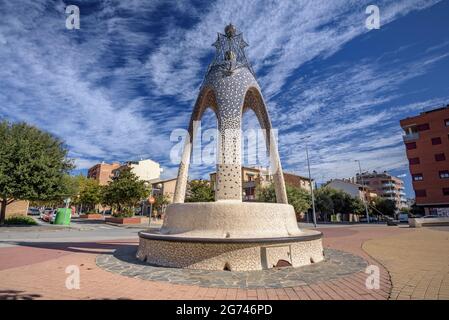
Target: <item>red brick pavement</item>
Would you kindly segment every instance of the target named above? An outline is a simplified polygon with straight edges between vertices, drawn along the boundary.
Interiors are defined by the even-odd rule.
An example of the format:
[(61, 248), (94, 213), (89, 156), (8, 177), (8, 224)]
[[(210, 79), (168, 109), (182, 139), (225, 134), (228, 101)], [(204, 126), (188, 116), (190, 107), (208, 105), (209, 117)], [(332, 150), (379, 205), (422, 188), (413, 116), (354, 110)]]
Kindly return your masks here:
[[(96, 254), (109, 251), (118, 246), (136, 242), (135, 240), (127, 241), (114, 241), (95, 243), (34, 244), (32, 247), (25, 245), (17, 247), (0, 248), (0, 297), (19, 298), (29, 296), (38, 299), (177, 299), (264, 299), (302, 300), (317, 299), (358, 300), (388, 299), (391, 287), (388, 271), (363, 251), (361, 246), (366, 240), (384, 237), (404, 232), (408, 230), (389, 227), (373, 226), (323, 228), (324, 238), (324, 246), (349, 252), (361, 256), (371, 264), (378, 265), (381, 271), (380, 290), (368, 290), (365, 285), (367, 274), (362, 272), (330, 281), (288, 288), (274, 289), (241, 289), (207, 288), (135, 279), (108, 272), (97, 267), (95, 263)], [(65, 286), (66, 275), (65, 268), (69, 265), (80, 266), (81, 286), (79, 290), (68, 290)]]

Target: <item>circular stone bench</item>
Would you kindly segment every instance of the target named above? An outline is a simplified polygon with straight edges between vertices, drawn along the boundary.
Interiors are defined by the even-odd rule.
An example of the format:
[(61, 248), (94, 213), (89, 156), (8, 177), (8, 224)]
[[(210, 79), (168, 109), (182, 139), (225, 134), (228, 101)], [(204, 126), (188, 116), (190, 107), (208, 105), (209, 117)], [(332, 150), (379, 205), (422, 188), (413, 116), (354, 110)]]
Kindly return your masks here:
[(170, 267), (211, 270), (224, 270), (241, 271), (269, 269), (279, 265), (298, 267), (318, 262), (323, 261), (322, 233), (317, 231), (299, 229), (297, 223), (293, 207), (287, 204), (242, 202), (232, 201), (221, 201), (206, 203), (187, 203), (170, 205), (167, 209), (166, 216), (160, 233), (144, 232), (139, 233), (140, 241), (137, 256), (140, 260), (156, 265)]

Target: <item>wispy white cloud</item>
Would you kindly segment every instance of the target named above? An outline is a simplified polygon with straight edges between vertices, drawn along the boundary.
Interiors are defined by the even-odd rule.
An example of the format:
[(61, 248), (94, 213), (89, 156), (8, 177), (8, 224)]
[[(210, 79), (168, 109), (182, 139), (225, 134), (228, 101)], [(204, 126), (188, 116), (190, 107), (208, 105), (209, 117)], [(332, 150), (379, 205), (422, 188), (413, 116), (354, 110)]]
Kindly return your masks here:
[[(212, 3), (205, 11), (198, 24), (189, 29), (175, 28), (169, 30), (166, 39), (155, 53), (150, 56), (146, 66), (152, 70), (152, 83), (159, 92), (190, 101), (194, 97), (204, 71), (204, 65), (200, 63), (201, 59), (212, 53), (211, 43), (216, 31), (221, 31), (227, 23), (232, 22), (245, 31), (245, 36), (250, 44), (248, 55), (256, 70), (262, 74), (259, 78), (266, 96), (270, 97), (278, 92), (295, 70), (305, 63), (321, 55), (329, 56), (337, 51), (346, 43), (367, 31), (364, 22), (366, 18), (365, 9), (369, 2), (365, 1), (276, 1), (266, 2), (254, 0), (239, 2), (230, 0)], [(383, 26), (411, 11), (429, 7), (439, 1), (381, 1), (377, 4), (382, 8), (382, 20)]]
[(354, 175), (357, 170), (354, 159), (362, 160), (366, 170), (381, 170), (408, 169), (402, 139), (402, 131), (399, 125), (399, 120), (430, 106), (442, 106), (449, 100), (449, 96), (442, 97), (406, 104), (396, 105), (402, 96), (399, 89), (403, 84), (424, 74), (437, 62), (442, 59), (440, 55), (431, 55), (427, 54), (412, 61), (399, 64), (390, 61), (388, 55), (377, 61), (368, 61), (354, 62), (350, 65), (344, 64), (335, 66), (327, 72), (304, 79), (299, 77), (293, 84), (295, 88), (286, 95), (286, 102), (291, 105), (293, 111), (288, 113), (282, 112), (274, 113), (274, 121), (285, 133), (281, 135), (280, 148), (285, 160), (285, 167), (302, 174), (306, 171), (303, 137), (310, 136), (309, 142), (313, 166), (312, 171), (317, 178), (327, 180), (334, 177), (349, 177)]
[[(0, 41), (0, 116), (16, 121), (28, 121), (65, 139), (79, 168), (86, 168), (98, 161), (126, 160), (131, 158), (150, 157), (162, 162), (166, 177), (175, 176), (177, 166), (169, 161), (170, 131), (176, 128), (185, 128), (212, 50), (211, 43), (227, 23), (232, 22), (241, 29), (250, 44), (248, 55), (256, 70), (275, 126), (280, 129), (281, 154), (287, 170), (304, 173), (303, 146), (297, 139), (307, 134), (313, 135), (312, 151), (314, 174), (337, 171), (336, 176), (350, 173), (353, 165), (348, 159), (362, 158), (369, 168), (379, 166), (387, 156), (394, 162), (390, 168), (404, 164), (404, 153), (394, 143), (400, 136), (400, 129), (392, 123), (387, 109), (375, 110), (387, 104), (398, 113), (442, 100), (426, 99), (397, 106), (391, 104), (400, 94), (395, 90), (402, 84), (426, 72), (433, 65), (447, 58), (441, 51), (446, 47), (429, 48), (418, 64), (391, 61), (392, 67), (388, 71), (383, 60), (350, 62), (329, 68), (321, 75), (312, 72), (302, 78), (297, 75), (306, 64), (323, 62), (350, 42), (368, 31), (364, 27), (366, 1), (262, 1), (250, 0), (242, 2), (227, 0), (212, 2), (198, 6), (198, 2), (129, 0), (81, 1), (81, 30), (65, 30), (64, 1), (25, 1), (1, 2)], [(383, 0), (379, 2), (383, 27), (412, 11), (428, 8), (438, 1), (411, 0), (391, 1)], [(191, 176), (206, 176), (214, 167), (193, 166)], [(245, 125), (257, 127), (257, 119), (251, 114), (245, 116)], [(379, 130), (369, 130), (385, 120), (391, 124), (377, 136)]]

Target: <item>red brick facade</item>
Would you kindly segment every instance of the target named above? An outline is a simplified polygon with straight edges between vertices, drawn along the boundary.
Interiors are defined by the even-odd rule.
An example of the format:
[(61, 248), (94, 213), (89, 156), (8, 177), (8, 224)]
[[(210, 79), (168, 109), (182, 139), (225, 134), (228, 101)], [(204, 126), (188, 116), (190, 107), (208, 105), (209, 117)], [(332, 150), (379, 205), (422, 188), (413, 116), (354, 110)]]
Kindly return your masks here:
[(100, 185), (106, 185), (111, 179), (112, 175), (112, 171), (120, 167), (119, 163), (106, 164), (108, 163), (99, 163), (101, 164), (97, 164), (88, 170), (88, 174), (87, 177), (90, 178), (94, 179), (98, 181)]
[(415, 192), (417, 205), (427, 208), (426, 213), (437, 213), (437, 208), (449, 208), (449, 104), (448, 106), (430, 111), (424, 112), (417, 116), (401, 120), (400, 122), (401, 126), (405, 132), (404, 141), (411, 175)]

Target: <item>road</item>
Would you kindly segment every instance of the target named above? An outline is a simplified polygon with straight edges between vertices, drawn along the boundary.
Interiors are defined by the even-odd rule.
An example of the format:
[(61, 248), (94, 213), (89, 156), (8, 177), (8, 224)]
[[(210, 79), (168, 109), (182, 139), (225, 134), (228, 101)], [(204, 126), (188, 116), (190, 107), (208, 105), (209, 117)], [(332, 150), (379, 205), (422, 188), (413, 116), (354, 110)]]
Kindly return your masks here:
[[(127, 226), (129, 227), (111, 225), (103, 222), (73, 220), (70, 227), (52, 225), (45, 223), (41, 223), (37, 226), (4, 227), (0, 228), (0, 247), (7, 247), (14, 246), (19, 242), (76, 242), (93, 241), (123, 239), (138, 239), (138, 232), (142, 230), (147, 230), (148, 226)], [(161, 222), (152, 222), (151, 229), (156, 229), (160, 227)]]

